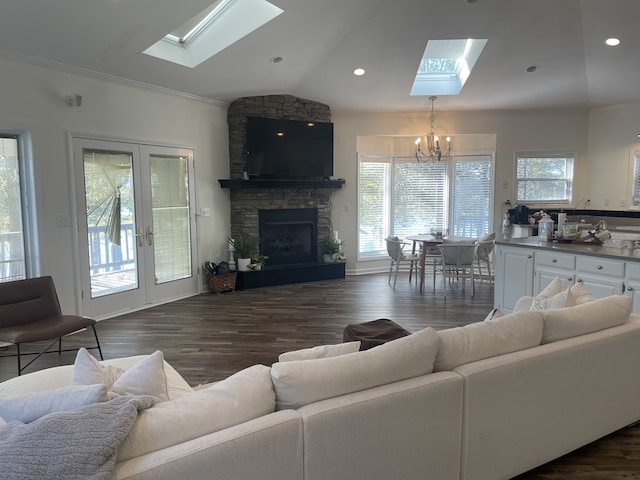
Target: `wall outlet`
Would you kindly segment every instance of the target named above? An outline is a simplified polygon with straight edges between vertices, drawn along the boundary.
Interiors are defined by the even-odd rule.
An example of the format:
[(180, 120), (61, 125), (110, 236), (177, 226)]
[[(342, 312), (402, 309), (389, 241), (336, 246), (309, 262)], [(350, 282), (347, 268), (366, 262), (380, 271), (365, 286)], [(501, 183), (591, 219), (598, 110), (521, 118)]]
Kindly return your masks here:
[(624, 207), (626, 206), (626, 202), (625, 199), (620, 199), (619, 201), (619, 205), (620, 207)]
[(609, 198), (605, 198), (603, 202), (604, 207), (605, 206), (609, 206), (610, 202), (610, 199)]
[(70, 220), (70, 216), (66, 214), (58, 214), (55, 219), (56, 227), (57, 227), (61, 228), (70, 227), (71, 223)]
[(201, 216), (205, 217), (209, 217), (210, 215), (210, 208), (208, 208), (204, 207), (206, 208), (201, 208)]

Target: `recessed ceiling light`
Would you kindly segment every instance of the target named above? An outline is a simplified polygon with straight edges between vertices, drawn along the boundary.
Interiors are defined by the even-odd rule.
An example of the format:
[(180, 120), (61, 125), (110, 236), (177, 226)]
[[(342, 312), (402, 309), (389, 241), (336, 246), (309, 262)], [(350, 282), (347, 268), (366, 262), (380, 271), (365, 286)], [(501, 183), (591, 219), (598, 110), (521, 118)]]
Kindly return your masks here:
[(275, 56), (277, 57), (272, 57), (269, 61), (270, 63), (277, 64), (283, 61), (284, 59), (284, 58), (280, 56)]
[(352, 72), (357, 76), (363, 76), (365, 74), (365, 70), (362, 68), (357, 68)]
[(535, 72), (536, 71), (538, 67), (534, 65), (533, 65), (526, 68), (526, 72), (531, 73)]
[(620, 45), (621, 41), (617, 38), (613, 37), (609, 38), (608, 37), (605, 41), (605, 44), (609, 46), (616, 46)]

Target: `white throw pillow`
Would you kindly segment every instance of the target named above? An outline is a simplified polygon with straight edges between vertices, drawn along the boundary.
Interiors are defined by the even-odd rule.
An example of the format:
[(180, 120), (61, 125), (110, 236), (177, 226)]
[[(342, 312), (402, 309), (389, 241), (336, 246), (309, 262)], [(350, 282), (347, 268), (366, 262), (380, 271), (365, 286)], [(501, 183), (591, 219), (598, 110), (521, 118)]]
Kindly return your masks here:
[(348, 342), (332, 345), (324, 345), (282, 353), (277, 360), (281, 362), (303, 360), (308, 360), (320, 358), (325, 358), (338, 356), (359, 351), (361, 343), (360, 341), (356, 341), (352, 342)]
[(543, 318), (540, 312), (523, 311), (504, 316), (488, 322), (479, 322), (460, 327), (438, 331), (439, 345), (433, 371), (445, 371), (452, 370), (458, 366), (475, 361), (529, 348), (540, 345), (543, 329)]
[(80, 348), (77, 353), (72, 374), (72, 385), (83, 385), (102, 384), (106, 385), (107, 389), (110, 389), (114, 382), (124, 373), (125, 369), (112, 365), (103, 365), (84, 348)]
[(575, 306), (576, 302), (569, 288), (559, 293), (550, 297), (546, 298), (540, 295), (535, 297), (534, 298), (531, 305), (530, 310), (535, 311), (544, 311), (552, 309), (564, 308), (568, 307)]
[(633, 303), (631, 298), (623, 295), (615, 295), (598, 299), (569, 308), (550, 310), (542, 312), (544, 320), (544, 329), (542, 339), (543, 344), (583, 335), (623, 324), (629, 319)]
[(101, 384), (82, 386), (70, 386), (44, 392), (22, 395), (0, 397), (0, 415), (6, 422), (17, 421), (24, 423), (30, 423), (50, 413), (72, 410), (87, 405), (107, 401), (107, 387)]
[(557, 275), (535, 298), (549, 298), (554, 296), (566, 290), (567, 287)]
[(8, 423), (2, 418), (0, 418), (0, 429), (3, 425), (4, 426)]
[(271, 381), (270, 368), (263, 365), (254, 365), (231, 376), (206, 389), (193, 392), (171, 401), (157, 404), (152, 408), (141, 412), (131, 431), (119, 447), (117, 458), (118, 462), (175, 445), (275, 412), (275, 396)]
[(158, 350), (144, 358), (127, 370), (108, 365), (101, 364), (82, 347), (78, 352), (74, 366), (72, 380), (72, 385), (80, 385), (100, 382), (107, 386), (110, 399), (122, 396), (150, 395), (156, 397), (161, 401), (169, 400), (166, 374), (164, 368), (164, 361), (162, 352)]
[[(46, 391), (71, 385), (73, 375), (74, 365), (64, 365), (31, 372), (27, 375), (23, 375), (12, 378), (0, 383), (0, 394), (16, 395), (33, 393), (41, 391)], [(185, 394), (193, 392), (192, 388), (172, 366), (165, 361), (164, 368), (167, 380), (167, 385), (170, 401)], [(101, 365), (117, 366), (125, 371), (149, 356), (147, 355), (137, 355), (139, 356), (124, 357), (100, 361)]]
[(309, 360), (274, 363), (271, 371), (273, 384), (275, 388), (278, 409), (298, 408), (313, 402), (375, 387), (431, 373), (437, 349), (437, 333), (431, 327), (412, 334), (366, 350), (334, 357)]
[(583, 286), (581, 282), (578, 282), (571, 287), (570, 286), (570, 290), (575, 300), (576, 304), (580, 305), (581, 304), (596, 300), (596, 298)]

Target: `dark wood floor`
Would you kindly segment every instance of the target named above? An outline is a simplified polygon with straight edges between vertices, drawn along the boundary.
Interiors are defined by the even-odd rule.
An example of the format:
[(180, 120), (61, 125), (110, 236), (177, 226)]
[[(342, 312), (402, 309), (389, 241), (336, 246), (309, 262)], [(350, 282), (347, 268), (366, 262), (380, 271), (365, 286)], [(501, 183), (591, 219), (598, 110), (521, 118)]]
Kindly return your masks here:
[[(218, 295), (204, 294), (100, 322), (97, 327), (105, 359), (162, 351), (166, 359), (193, 385), (220, 380), (241, 369), (257, 363), (271, 365), (283, 351), (341, 342), (345, 325), (381, 318), (390, 318), (412, 332), (430, 326), (436, 329), (449, 328), (483, 320), (493, 306), (493, 286), (488, 283), (476, 283), (476, 295), (471, 298), (468, 284), (466, 290), (455, 284), (444, 299), (440, 282), (434, 294), (429, 285), (421, 295), (402, 273), (395, 290), (388, 286), (386, 275), (366, 275), (331, 281), (273, 287)], [(560, 459), (520, 476), (518, 480), (544, 479), (553, 480), (640, 479), (640, 427), (628, 427)], [(73, 362), (76, 353), (68, 352), (61, 355), (47, 354), (29, 367), (30, 371)], [(0, 358), (0, 381), (15, 376), (15, 358)], [(84, 331), (64, 343), (65, 347), (75, 347), (90, 342), (91, 334)]]

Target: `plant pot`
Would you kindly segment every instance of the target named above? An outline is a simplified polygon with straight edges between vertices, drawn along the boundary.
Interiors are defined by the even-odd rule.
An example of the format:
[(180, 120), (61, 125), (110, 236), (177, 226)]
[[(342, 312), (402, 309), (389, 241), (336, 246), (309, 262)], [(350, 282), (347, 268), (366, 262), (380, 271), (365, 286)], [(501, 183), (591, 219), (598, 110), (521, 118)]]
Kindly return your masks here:
[(323, 258), (324, 263), (336, 263), (336, 260), (333, 254), (325, 254), (324, 253)]
[(238, 259), (237, 260), (237, 265), (238, 271), (248, 271), (250, 270), (248, 266), (251, 262), (251, 258), (240, 258)]

